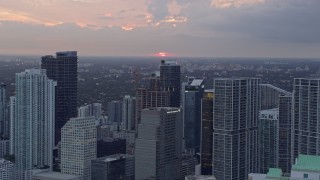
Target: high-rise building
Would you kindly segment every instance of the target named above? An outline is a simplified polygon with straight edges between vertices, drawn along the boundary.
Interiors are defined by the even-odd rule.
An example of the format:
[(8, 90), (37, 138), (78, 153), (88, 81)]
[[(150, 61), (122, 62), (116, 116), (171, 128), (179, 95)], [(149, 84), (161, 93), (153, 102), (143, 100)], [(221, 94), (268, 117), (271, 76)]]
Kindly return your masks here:
[(120, 179), (129, 180), (134, 180), (134, 157), (133, 155), (121, 154), (114, 154), (116, 155), (112, 155), (99, 158), (92, 160), (92, 166), (91, 179), (94, 180), (122, 180)]
[(292, 162), (294, 162), (294, 159), (298, 157), (298, 154), (313, 155), (320, 156), (320, 130), (319, 126), (320, 120), (320, 78), (295, 78), (294, 81), (293, 103), (293, 107), (292, 138), (293, 136), (292, 145), (293, 146), (292, 153)]
[(108, 121), (111, 122), (116, 122), (118, 125), (119, 128), (122, 118), (122, 103), (119, 101), (110, 101), (112, 102), (108, 102)]
[(135, 126), (136, 128), (141, 121), (141, 110), (146, 108), (159, 107), (169, 107), (170, 103), (170, 92), (164, 91), (157, 91), (151, 90), (144, 88), (140, 88), (136, 89), (136, 106), (135, 121), (136, 125)]
[(125, 130), (134, 130), (135, 128), (135, 111), (136, 101), (135, 97), (131, 97), (127, 95), (127, 96), (124, 97), (122, 103), (122, 129)]
[(293, 163), (291, 160), (291, 156), (292, 144), (291, 140), (292, 114), (292, 94), (288, 95), (284, 95), (279, 97), (279, 140), (278, 145), (279, 143), (278, 160), (278, 167), (285, 173), (290, 173), (291, 166)]
[(15, 120), (16, 108), (15, 110), (16, 104), (16, 98), (15, 96), (11, 96), (10, 99), (10, 113), (9, 111), (10, 115), (10, 144), (9, 142), (10, 146), (10, 154), (14, 154), (15, 149), (14, 149), (15, 147), (13, 142), (15, 141), (14, 132), (15, 134), (14, 128), (15, 130)]
[(135, 179), (140, 180), (152, 177), (156, 179), (180, 179), (181, 175), (182, 135), (182, 122), (180, 109), (171, 107), (164, 107), (160, 108), (151, 108), (142, 110), (141, 122), (138, 127), (138, 136), (136, 140), (135, 159)]
[(256, 172), (258, 169), (258, 142), (257, 125), (260, 106), (260, 79), (256, 78), (218, 78), (214, 80), (214, 88), (215, 92), (213, 122), (213, 174), (218, 180), (247, 179), (249, 172)]
[(184, 134), (185, 148), (191, 150), (192, 150), (197, 153), (200, 151), (201, 129), (201, 100), (203, 96), (204, 88), (204, 80), (202, 79), (192, 79), (186, 84), (184, 88), (185, 90), (183, 94), (184, 98), (183, 96), (184, 101), (182, 105), (183, 109), (183, 114)]
[(201, 174), (204, 175), (212, 175), (212, 166), (213, 158), (212, 160), (213, 142), (213, 106), (214, 94), (213, 90), (205, 90), (204, 94), (203, 95), (201, 107), (202, 113), (201, 134), (201, 149), (200, 154), (201, 152), (201, 158), (200, 162), (201, 166)]
[(0, 160), (2, 157), (3, 159), (5, 155), (9, 154), (10, 150), (10, 145), (9, 147), (10, 141), (11, 140), (1, 140), (0, 138)]
[[(11, 134), (10, 141), (12, 150), (10, 153), (15, 156), (16, 178), (18, 180), (28, 178), (31, 177), (24, 177), (27, 171), (39, 168), (48, 168), (52, 169), (52, 156), (54, 141), (55, 90), (56, 82), (48, 78), (46, 74), (46, 70), (34, 69), (28, 69), (21, 73), (16, 73), (16, 97), (11, 99), (11, 111), (15, 112), (11, 117)], [(12, 103), (14, 99), (16, 103)]]
[(125, 154), (126, 152), (126, 141), (125, 139), (117, 138), (105, 138), (107, 139), (99, 140), (97, 142), (97, 157), (102, 157), (111, 155), (116, 154)]
[(273, 109), (265, 110), (261, 110), (259, 114), (258, 129), (258, 133), (259, 137), (258, 141), (259, 145), (259, 157), (260, 155), (259, 161), (260, 173), (267, 173), (269, 169), (270, 168), (274, 168), (278, 167), (278, 159), (279, 143), (278, 139), (279, 125), (279, 111), (278, 107)]
[(260, 84), (261, 90), (261, 108), (262, 110), (269, 109), (278, 108), (279, 106), (279, 97), (282, 95), (290, 95), (291, 93), (270, 84)]
[(57, 82), (56, 92), (55, 107), (55, 145), (61, 140), (61, 129), (68, 120), (73, 117), (77, 117), (77, 72), (77, 59), (78, 59), (76, 51), (68, 51), (64, 52), (57, 52), (56, 57), (49, 55), (42, 57), (41, 66), (42, 69), (47, 69), (47, 77)]
[(101, 117), (102, 113), (102, 104), (100, 103), (92, 103), (94, 104), (84, 105), (86, 106), (81, 106), (78, 110), (78, 117), (89, 117), (93, 116), (97, 119)]
[(8, 139), (9, 137), (9, 121), (7, 113), (8, 113), (7, 109), (6, 96), (6, 85), (4, 84), (0, 84), (0, 138)]
[(10, 180), (14, 179), (13, 172), (14, 164), (10, 161), (3, 159), (0, 158), (0, 179), (3, 180)]
[(181, 91), (181, 78), (180, 65), (176, 65), (178, 64), (174, 61), (167, 61), (163, 60), (161, 61), (160, 70), (160, 78), (161, 90), (170, 92), (170, 102), (169, 106), (172, 107), (180, 107)]
[(85, 117), (83, 118), (72, 118), (66, 123), (62, 129), (61, 150), (61, 172), (65, 174), (70, 174), (75, 175), (82, 176), (82, 180), (91, 180), (91, 160), (96, 158), (96, 134), (95, 117)]

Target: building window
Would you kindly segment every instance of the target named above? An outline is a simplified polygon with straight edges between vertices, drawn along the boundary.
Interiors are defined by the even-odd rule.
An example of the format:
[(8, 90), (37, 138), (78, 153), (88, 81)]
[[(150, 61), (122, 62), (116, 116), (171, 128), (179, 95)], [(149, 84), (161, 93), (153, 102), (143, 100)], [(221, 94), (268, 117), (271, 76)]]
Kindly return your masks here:
[(303, 176), (303, 178), (308, 178), (308, 174), (304, 173)]

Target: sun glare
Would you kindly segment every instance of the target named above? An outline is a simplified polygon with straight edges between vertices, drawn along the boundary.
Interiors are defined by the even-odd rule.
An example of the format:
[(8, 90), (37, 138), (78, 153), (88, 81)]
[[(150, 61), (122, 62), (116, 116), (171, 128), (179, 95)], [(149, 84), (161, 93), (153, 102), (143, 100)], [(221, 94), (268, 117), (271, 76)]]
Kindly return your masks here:
[(156, 56), (163, 57), (165, 57), (169, 55), (165, 52), (160, 52), (156, 54)]

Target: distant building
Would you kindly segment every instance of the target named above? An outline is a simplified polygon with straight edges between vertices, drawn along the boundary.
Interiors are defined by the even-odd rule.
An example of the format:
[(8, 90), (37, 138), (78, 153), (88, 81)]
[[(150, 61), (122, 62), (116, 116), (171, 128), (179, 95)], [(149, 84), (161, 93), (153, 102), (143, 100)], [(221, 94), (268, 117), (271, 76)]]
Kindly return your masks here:
[(292, 162), (294, 162), (294, 159), (298, 157), (298, 154), (312, 155), (319, 156), (320, 154), (320, 145), (319, 147), (320, 139), (320, 129), (318, 126), (320, 122), (320, 115), (319, 111), (320, 107), (320, 78), (294, 78), (293, 105), (293, 112), (292, 133), (293, 141), (292, 139), (293, 146), (292, 153)]
[(70, 118), (77, 117), (77, 98), (78, 88), (77, 83), (78, 79), (77, 74), (77, 67), (78, 59), (76, 51), (66, 51), (64, 52), (57, 52), (55, 57), (51, 55), (43, 56), (41, 62), (41, 69), (46, 69), (48, 78), (53, 80), (57, 82), (55, 105), (55, 145), (61, 140), (61, 129), (64, 125)]
[(99, 158), (92, 160), (92, 169), (91, 180), (118, 180), (122, 179), (127, 180), (134, 180), (134, 156), (130, 155), (122, 154), (117, 154), (113, 155)]
[(101, 117), (102, 115), (102, 104), (100, 103), (92, 103), (94, 104), (84, 105), (86, 106), (81, 106), (78, 110), (78, 117), (89, 117), (93, 116), (97, 119)]
[(109, 139), (99, 140), (97, 142), (97, 157), (102, 157), (111, 155), (116, 154), (126, 154), (126, 141), (125, 139), (113, 138), (107, 138)]
[(135, 153), (135, 179), (138, 180), (146, 179), (152, 177), (159, 179), (181, 179), (181, 172), (182, 130), (181, 110), (179, 108), (165, 107), (161, 108), (151, 108), (142, 110), (141, 122), (138, 127), (138, 136), (136, 140)]
[(241, 179), (246, 179), (249, 173), (250, 172), (258, 172), (258, 131), (258, 116), (260, 108), (260, 78), (216, 78), (214, 82), (215, 97), (213, 107), (214, 107), (213, 122), (213, 174), (218, 180)]
[(118, 128), (119, 128), (122, 118), (122, 103), (119, 101), (110, 101), (112, 102), (108, 102), (108, 122), (116, 122), (118, 126)]
[(131, 97), (127, 95), (127, 96), (124, 97), (122, 103), (122, 130), (134, 130), (135, 128), (135, 113), (136, 99), (135, 97)]
[(91, 176), (91, 160), (96, 158), (96, 134), (95, 117), (85, 117), (83, 118), (71, 118), (65, 125), (62, 129), (61, 152), (61, 172), (65, 174), (70, 174), (80, 176), (82, 176), (82, 180), (90, 180)]
[(279, 139), (278, 144), (279, 144), (278, 153), (278, 167), (285, 173), (290, 173), (291, 167), (293, 163), (291, 158), (292, 144), (291, 137), (292, 139), (292, 107), (292, 94), (288, 95), (283, 95), (279, 97), (279, 131), (278, 135)]
[(260, 111), (259, 116), (258, 126), (259, 144), (259, 154), (260, 158), (259, 161), (260, 173), (267, 173), (269, 169), (270, 168), (274, 168), (278, 167), (278, 161), (279, 143), (278, 139), (279, 125), (279, 111), (278, 107), (273, 109), (265, 110)]
[(14, 178), (13, 173), (14, 164), (10, 161), (3, 159), (0, 158), (0, 179), (3, 180), (12, 180)]
[(4, 157), (4, 155), (9, 154), (10, 150), (10, 145), (9, 147), (10, 141), (11, 140), (0, 140), (0, 159)]
[(181, 87), (181, 74), (180, 65), (176, 64), (178, 63), (174, 61), (169, 61), (161, 60), (160, 71), (160, 78), (161, 90), (170, 92), (170, 102), (169, 107), (180, 107), (181, 95), (180, 97)]
[(202, 124), (201, 137), (201, 146), (200, 151), (201, 157), (200, 161), (201, 167), (201, 174), (204, 175), (212, 175), (212, 166), (213, 158), (212, 154), (213, 148), (213, 108), (214, 94), (213, 90), (205, 90), (204, 94), (203, 95), (201, 107), (202, 113), (202, 121), (201, 126)]
[(54, 129), (55, 97), (55, 92), (56, 82), (48, 78), (46, 74), (46, 70), (40, 69), (28, 69), (23, 72), (16, 74), (16, 80), (15, 84), (16, 88), (15, 98), (11, 98), (11, 112), (14, 112), (11, 117), (11, 130), (10, 143), (11, 149), (10, 154), (15, 155), (15, 180), (21, 180), (30, 178), (26, 172), (34, 169), (43, 168), (48, 168), (52, 169), (53, 159), (52, 153), (54, 141)]

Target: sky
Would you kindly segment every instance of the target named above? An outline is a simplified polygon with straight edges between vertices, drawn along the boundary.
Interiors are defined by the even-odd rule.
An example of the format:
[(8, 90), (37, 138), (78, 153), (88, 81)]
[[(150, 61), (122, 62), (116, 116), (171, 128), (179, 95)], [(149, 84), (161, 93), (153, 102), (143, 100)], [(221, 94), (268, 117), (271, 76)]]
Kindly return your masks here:
[(57, 51), (70, 50), (77, 50), (80, 56), (155, 56), (202, 57), (263, 57), (270, 58), (275, 57), (288, 58), (320, 58), (320, 0), (0, 0), (0, 54), (13, 54), (38, 55), (53, 54)]

